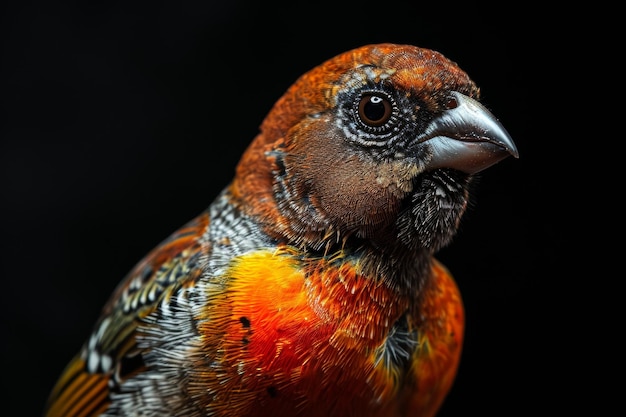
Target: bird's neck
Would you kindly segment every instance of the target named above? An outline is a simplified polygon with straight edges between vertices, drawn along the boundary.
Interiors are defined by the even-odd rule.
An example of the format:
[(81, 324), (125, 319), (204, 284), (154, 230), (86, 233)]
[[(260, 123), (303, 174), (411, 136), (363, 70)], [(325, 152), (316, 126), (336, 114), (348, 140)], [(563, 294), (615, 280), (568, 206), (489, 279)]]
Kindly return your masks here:
[(252, 146), (244, 155), (237, 169), (237, 174), (227, 190), (230, 203), (246, 215), (254, 219), (260, 226), (266, 235), (277, 242), (287, 242), (293, 246), (318, 250), (328, 249), (329, 242), (340, 242), (342, 237), (329, 221), (314, 210), (308, 209), (303, 205), (289, 204), (287, 196), (281, 196), (285, 204), (281, 207), (277, 201), (277, 177), (281, 168), (275, 157), (267, 155), (276, 151), (272, 148), (264, 149)]
[[(267, 190), (266, 186), (257, 188), (255, 202), (245, 198), (251, 195), (250, 189), (242, 193), (240, 182), (236, 181), (224, 192), (225, 205), (238, 212), (236, 216), (241, 221), (246, 218), (261, 229), (254, 233), (259, 233), (278, 246), (294, 248), (305, 257), (327, 261), (353, 263), (364, 277), (382, 283), (400, 293), (409, 294), (417, 294), (430, 276), (433, 262), (432, 252), (424, 248), (409, 248), (400, 241), (392, 239), (390, 231), (381, 233), (379, 239), (365, 239), (354, 236), (341, 235), (331, 228), (317, 230), (299, 231), (293, 227), (293, 223), (289, 222), (276, 206), (272, 195), (261, 195), (259, 190)], [(219, 209), (220, 214), (214, 213), (219, 216), (224, 213)], [(214, 228), (220, 228), (214, 223)]]

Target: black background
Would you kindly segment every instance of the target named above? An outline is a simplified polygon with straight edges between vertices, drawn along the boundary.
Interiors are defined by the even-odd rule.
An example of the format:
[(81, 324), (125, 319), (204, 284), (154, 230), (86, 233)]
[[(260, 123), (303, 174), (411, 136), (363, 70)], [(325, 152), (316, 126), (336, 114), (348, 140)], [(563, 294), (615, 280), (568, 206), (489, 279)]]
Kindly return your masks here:
[(2, 44), (0, 157), (3, 297), (0, 306), (3, 370), (2, 415), (37, 416), (58, 374), (86, 338), (108, 296), (125, 273), (153, 246), (205, 208), (232, 177), (235, 164), (272, 104), (301, 73), (342, 51), (368, 43), (387, 42), (407, 43), (436, 49), (460, 64), (481, 87), (484, 104), (500, 119), (519, 147), (520, 159), (509, 158), (483, 173), (476, 189), (476, 198), (455, 241), (438, 255), (455, 275), (464, 296), (467, 313), (466, 341), (458, 378), (439, 415), (520, 415), (563, 408), (556, 395), (561, 378), (564, 313), (553, 307), (562, 281), (555, 268), (564, 239), (556, 209), (560, 197), (547, 189), (559, 179), (552, 154), (560, 145), (541, 127), (546, 105), (559, 98), (546, 96), (541, 80), (551, 78), (550, 36), (543, 32), (546, 17), (540, 9), (510, 7), (508, 12), (470, 4), (382, 2), (378, 3), (290, 2), (281, 6), (209, 1), (136, 3), (32, 0), (4, 3), (0, 25)]

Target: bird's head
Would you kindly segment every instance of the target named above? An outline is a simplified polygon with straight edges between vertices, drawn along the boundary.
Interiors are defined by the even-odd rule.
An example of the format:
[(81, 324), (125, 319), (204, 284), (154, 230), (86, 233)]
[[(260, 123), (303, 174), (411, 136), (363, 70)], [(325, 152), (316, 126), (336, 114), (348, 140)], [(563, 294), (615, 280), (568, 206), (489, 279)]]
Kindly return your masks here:
[(380, 44), (366, 46), (338, 55), (300, 77), (276, 103), (262, 124), (261, 131), (242, 157), (232, 189), (235, 197), (246, 201), (251, 214), (260, 218), (270, 236), (294, 245), (316, 249), (354, 239), (381, 247), (402, 247), (433, 252), (450, 241), (467, 206), (470, 180), (474, 174), (511, 155), (517, 158), (517, 150), (510, 136), (491, 113), (478, 102), (479, 89), (457, 65), (437, 52), (408, 45)]

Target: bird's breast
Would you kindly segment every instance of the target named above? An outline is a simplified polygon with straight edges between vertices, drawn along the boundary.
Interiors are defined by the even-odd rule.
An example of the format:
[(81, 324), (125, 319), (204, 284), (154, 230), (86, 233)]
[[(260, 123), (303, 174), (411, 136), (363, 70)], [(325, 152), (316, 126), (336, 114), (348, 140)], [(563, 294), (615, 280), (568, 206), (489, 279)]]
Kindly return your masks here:
[[(411, 397), (417, 383), (410, 374), (419, 332), (408, 329), (405, 316), (410, 304), (408, 297), (401, 297), (379, 282), (359, 275), (357, 263), (335, 259), (304, 259), (290, 250), (277, 251), (261, 250), (238, 257), (227, 270), (224, 277), (225, 287), (219, 290), (209, 286), (208, 305), (197, 318), (202, 342), (202, 351), (216, 353), (196, 369), (192, 378), (202, 382), (205, 407), (216, 415), (261, 416), (357, 416), (400, 415), (398, 409), (404, 406), (399, 396)], [(395, 335), (398, 320), (403, 322), (402, 335)]]

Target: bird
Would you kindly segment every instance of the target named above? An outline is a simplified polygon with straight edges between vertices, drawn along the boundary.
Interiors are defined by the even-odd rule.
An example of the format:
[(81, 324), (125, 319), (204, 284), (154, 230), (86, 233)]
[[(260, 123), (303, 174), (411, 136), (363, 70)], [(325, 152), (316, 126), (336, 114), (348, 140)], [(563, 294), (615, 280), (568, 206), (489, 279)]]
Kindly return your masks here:
[(488, 168), (509, 157), (519, 158), (517, 147), (504, 126), (480, 100), (480, 88), (458, 64), (437, 51), (409, 44), (373, 42), (339, 53), (297, 77), (260, 122), (258, 130), (234, 167), (233, 178), (207, 204), (207, 208), (152, 249), (120, 280), (78, 353), (64, 368), (44, 402), (44, 417), (145, 416), (214, 417), (351, 417), (433, 417), (439, 412), (455, 381), (463, 348), (466, 320), (462, 295), (451, 271), (437, 258), (438, 252), (452, 242), (472, 201), (475, 180)]

